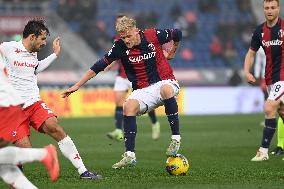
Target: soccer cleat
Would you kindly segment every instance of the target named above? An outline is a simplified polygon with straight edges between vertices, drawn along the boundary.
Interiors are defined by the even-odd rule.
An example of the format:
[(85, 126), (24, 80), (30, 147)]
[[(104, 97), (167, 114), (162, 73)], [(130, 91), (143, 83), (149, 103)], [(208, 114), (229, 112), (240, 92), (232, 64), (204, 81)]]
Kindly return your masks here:
[(108, 133), (107, 136), (111, 139), (113, 139), (119, 141), (123, 141), (124, 137), (123, 132), (121, 129), (116, 129), (113, 131)]
[(102, 175), (100, 175), (94, 172), (86, 171), (80, 175), (80, 178), (83, 179), (98, 180), (103, 179)]
[(278, 146), (270, 153), (273, 155), (279, 155), (284, 154), (283, 148), (282, 148)]
[(180, 147), (180, 141), (179, 141), (175, 139), (171, 139), (170, 145), (169, 146), (166, 152), (166, 155), (169, 156), (176, 156)]
[(112, 167), (112, 168), (116, 169), (120, 169), (126, 167), (132, 167), (136, 165), (136, 159), (134, 151), (133, 153), (130, 153), (126, 152), (121, 156), (123, 157), (119, 162), (114, 164)]
[(259, 161), (265, 161), (269, 159), (268, 153), (264, 153), (260, 151), (257, 151), (256, 156), (251, 159), (251, 161), (256, 161), (254, 162)]
[(160, 124), (161, 123), (157, 122), (156, 123), (152, 125), (152, 139), (154, 140), (158, 140), (160, 136)]
[(47, 149), (47, 153), (46, 155), (41, 162), (42, 162), (48, 171), (50, 176), (50, 179), (54, 182), (58, 179), (59, 173), (59, 165), (57, 155), (56, 147), (53, 145), (51, 144), (45, 147), (46, 151)]

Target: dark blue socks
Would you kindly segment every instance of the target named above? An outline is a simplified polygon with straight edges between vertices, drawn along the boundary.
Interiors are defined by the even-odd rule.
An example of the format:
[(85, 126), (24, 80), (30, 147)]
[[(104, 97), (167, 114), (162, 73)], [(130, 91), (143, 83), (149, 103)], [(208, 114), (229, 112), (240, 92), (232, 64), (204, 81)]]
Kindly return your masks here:
[(171, 127), (172, 135), (180, 135), (179, 129), (179, 125), (178, 108), (177, 103), (175, 98), (173, 96), (172, 98), (166, 99), (164, 100), (165, 112), (167, 116)]
[(123, 118), (124, 126), (124, 135), (126, 151), (129, 151), (134, 152), (135, 150), (135, 140), (137, 129), (136, 120), (136, 116), (125, 116), (124, 114)]
[(276, 130), (277, 124), (276, 118), (272, 118), (274, 119), (265, 119), (265, 126), (263, 130), (263, 135), (261, 147), (265, 148), (269, 148), (270, 143)]
[(122, 129), (123, 112), (123, 107), (119, 107), (117, 106), (115, 110), (115, 123), (116, 129)]
[(149, 116), (152, 124), (155, 124), (157, 122), (157, 118), (155, 112), (155, 110), (151, 110), (153, 111), (148, 112), (148, 116)]

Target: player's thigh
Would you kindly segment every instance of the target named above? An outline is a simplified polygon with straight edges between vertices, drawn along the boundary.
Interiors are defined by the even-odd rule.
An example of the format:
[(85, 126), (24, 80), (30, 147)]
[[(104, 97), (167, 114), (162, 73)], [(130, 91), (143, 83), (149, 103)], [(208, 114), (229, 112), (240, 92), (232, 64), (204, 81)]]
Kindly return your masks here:
[(20, 106), (9, 106), (11, 107), (6, 107), (0, 108), (0, 115), (1, 119), (0, 120), (0, 138), (10, 142), (14, 142), (20, 139), (25, 137), (30, 136), (30, 132), (29, 128), (28, 117), (25, 115)]
[(139, 103), (139, 107), (138, 114), (136, 115), (141, 115), (148, 112), (153, 110), (159, 106), (163, 103), (159, 93), (159, 91), (157, 88), (155, 91), (153, 87), (149, 88), (148, 86), (147, 88), (139, 89), (133, 91), (127, 99), (126, 102), (131, 99), (134, 99), (138, 101)]
[(29, 117), (30, 121), (30, 125), (36, 130), (40, 132), (43, 132), (42, 127), (43, 123), (49, 118), (52, 117), (56, 117), (56, 116), (48, 107), (43, 101), (39, 101), (28, 107), (24, 110), (25, 112)]
[(122, 106), (127, 96), (127, 91), (114, 91), (115, 97), (115, 102), (117, 106)]

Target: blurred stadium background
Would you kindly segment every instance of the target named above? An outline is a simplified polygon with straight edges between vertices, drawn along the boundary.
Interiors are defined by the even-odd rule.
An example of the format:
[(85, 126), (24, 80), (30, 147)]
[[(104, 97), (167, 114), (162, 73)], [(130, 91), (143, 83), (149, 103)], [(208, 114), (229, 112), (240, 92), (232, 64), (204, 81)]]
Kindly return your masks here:
[(261, 91), (256, 87), (248, 87), (242, 76), (242, 69), (245, 54), (249, 46), (251, 35), (256, 25), (263, 21), (261, 0), (154, 0), (56, 0), (0, 0), (0, 41), (20, 40), (23, 27), (30, 18), (39, 17), (46, 19), (51, 32), (48, 45), (39, 55), (40, 59), (51, 53), (51, 43), (55, 36), (60, 36), (62, 44), (62, 55), (48, 69), (39, 75), (39, 84), (42, 90), (42, 97), (59, 116), (80, 116), (111, 115), (113, 111), (113, 95), (111, 89), (115, 78), (116, 70), (100, 74), (100, 76), (88, 82), (86, 90), (82, 90), (69, 100), (60, 99), (60, 89), (65, 88), (77, 81), (81, 76), (96, 60), (110, 49), (115, 32), (114, 27), (115, 16), (119, 13), (125, 13), (136, 18), (140, 29), (149, 27), (164, 28), (180, 28), (183, 32), (183, 41), (175, 59), (171, 62), (178, 80), (183, 88), (179, 101), (182, 114), (206, 114), (249, 113), (262, 111), (263, 99)]

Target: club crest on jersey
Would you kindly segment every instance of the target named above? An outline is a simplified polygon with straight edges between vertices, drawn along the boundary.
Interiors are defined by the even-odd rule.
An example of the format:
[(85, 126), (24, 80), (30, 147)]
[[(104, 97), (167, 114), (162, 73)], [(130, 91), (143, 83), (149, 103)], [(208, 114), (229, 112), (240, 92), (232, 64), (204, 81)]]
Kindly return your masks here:
[(284, 35), (284, 32), (281, 28), (278, 33), (278, 35), (281, 39)]
[(154, 44), (150, 43), (148, 46), (151, 51), (155, 51), (155, 47)]

